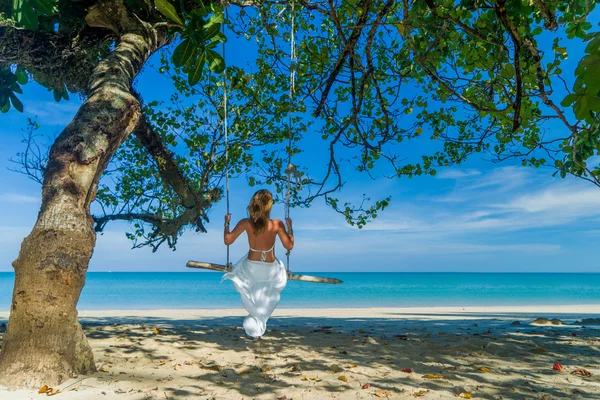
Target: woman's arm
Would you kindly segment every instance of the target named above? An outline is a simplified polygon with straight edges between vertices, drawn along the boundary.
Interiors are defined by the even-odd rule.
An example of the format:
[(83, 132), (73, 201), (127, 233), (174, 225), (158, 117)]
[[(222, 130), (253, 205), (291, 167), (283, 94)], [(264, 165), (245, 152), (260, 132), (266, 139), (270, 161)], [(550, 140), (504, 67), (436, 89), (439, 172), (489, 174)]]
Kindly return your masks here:
[(282, 221), (276, 220), (278, 227), (277, 233), (282, 243), (283, 247), (287, 250), (292, 250), (294, 246), (294, 239), (292, 226), (290, 218), (286, 219), (289, 227), (289, 233), (286, 229)]
[(234, 230), (230, 232), (229, 229), (230, 216), (228, 213), (225, 218), (224, 235), (224, 244), (229, 245), (235, 242), (239, 235), (246, 230), (248, 221), (247, 219), (243, 219), (239, 221)]

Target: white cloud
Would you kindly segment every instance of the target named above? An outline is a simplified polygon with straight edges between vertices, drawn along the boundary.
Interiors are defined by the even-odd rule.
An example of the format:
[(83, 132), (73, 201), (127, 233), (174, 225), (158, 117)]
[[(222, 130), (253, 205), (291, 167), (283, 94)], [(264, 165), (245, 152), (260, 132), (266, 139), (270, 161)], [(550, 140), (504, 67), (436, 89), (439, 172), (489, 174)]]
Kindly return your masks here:
[(452, 179), (456, 180), (481, 175), (481, 173), (479, 170), (471, 169), (444, 169), (435, 176), (439, 179)]
[(579, 185), (574, 185), (558, 185), (534, 194), (523, 195), (513, 200), (503, 207), (521, 210), (529, 213), (546, 212), (562, 212), (566, 211), (572, 215), (589, 214), (596, 215), (600, 214), (600, 188), (590, 186), (589, 188), (584, 189)]
[(66, 103), (63, 99), (60, 103), (49, 101), (39, 101), (31, 100), (26, 102), (24, 111), (27, 114), (37, 118), (38, 122), (42, 124), (63, 125), (67, 125), (73, 118), (79, 108), (82, 104), (71, 101)]
[(42, 201), (39, 197), (27, 195), (16, 193), (5, 193), (0, 195), (0, 202), (19, 203), (39, 203)]

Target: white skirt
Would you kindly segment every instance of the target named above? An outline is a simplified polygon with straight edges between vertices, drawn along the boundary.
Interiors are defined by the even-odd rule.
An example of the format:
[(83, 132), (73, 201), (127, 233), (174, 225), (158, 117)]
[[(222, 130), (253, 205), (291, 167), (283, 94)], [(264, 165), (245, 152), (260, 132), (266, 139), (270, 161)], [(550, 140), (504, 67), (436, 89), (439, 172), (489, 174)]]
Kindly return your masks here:
[(232, 271), (227, 273), (222, 277), (221, 282), (227, 279), (232, 281), (236, 289), (240, 294), (242, 303), (249, 314), (244, 320), (243, 324), (246, 334), (252, 337), (258, 337), (263, 336), (266, 330), (266, 323), (279, 302), (281, 293), (287, 284), (287, 274), (285, 266), (281, 261), (277, 259), (273, 262), (251, 261), (245, 255), (232, 267)]

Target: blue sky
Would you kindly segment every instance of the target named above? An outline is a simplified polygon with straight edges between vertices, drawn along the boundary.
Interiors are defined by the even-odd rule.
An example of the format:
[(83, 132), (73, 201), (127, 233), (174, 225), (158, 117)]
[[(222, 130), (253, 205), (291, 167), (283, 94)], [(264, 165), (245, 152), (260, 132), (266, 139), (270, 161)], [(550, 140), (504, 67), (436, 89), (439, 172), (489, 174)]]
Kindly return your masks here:
[[(347, 225), (342, 217), (319, 202), (309, 209), (292, 209), (297, 243), (292, 255), (291, 269), (298, 271), (470, 271), (493, 272), (600, 272), (594, 245), (600, 240), (600, 189), (582, 180), (553, 178), (550, 170), (534, 170), (514, 163), (494, 164), (474, 157), (461, 167), (440, 170), (437, 176), (373, 181), (357, 175), (348, 175), (345, 196), (358, 198), (363, 191), (375, 199), (392, 194), (391, 206), (379, 214), (379, 218), (361, 230)], [(70, 121), (81, 101), (72, 96), (71, 102), (55, 103), (50, 92), (34, 83), (24, 86), (25, 94), (21, 97), (26, 107), (24, 115), (12, 110), (2, 117), (0, 131), (0, 271), (12, 271), (11, 262), (16, 258), (21, 242), (34, 224), (40, 204), (40, 188), (38, 184), (8, 170), (10, 158), (23, 149), (20, 130), (26, 126), (26, 118), (36, 116), (44, 134), (54, 136)], [(126, 226), (121, 223), (109, 224), (104, 234), (99, 236), (89, 271), (186, 271), (185, 264), (188, 259), (223, 262), (226, 248), (222, 243), (222, 225), (225, 203), (214, 208), (208, 234), (188, 232), (180, 240), (177, 252), (164, 248), (153, 254), (149, 249), (131, 249), (131, 244), (125, 237)], [(160, 75), (149, 65), (138, 79), (137, 87), (147, 101), (168, 98), (172, 89), (169, 79)], [(256, 188), (249, 188), (242, 179), (231, 181), (232, 197), (231, 206), (234, 221), (243, 217), (247, 201)], [(235, 261), (248, 250), (244, 240), (238, 240), (230, 250)], [(317, 165), (320, 161), (305, 153), (301, 161)], [(283, 218), (283, 205), (274, 206), (273, 217)], [(252, 56), (246, 52), (246, 60), (240, 57), (236, 61), (243, 64)], [(574, 66), (580, 46), (576, 46), (572, 60)], [(278, 244), (278, 255), (283, 258), (285, 253)], [(434, 145), (424, 142), (425, 149)]]

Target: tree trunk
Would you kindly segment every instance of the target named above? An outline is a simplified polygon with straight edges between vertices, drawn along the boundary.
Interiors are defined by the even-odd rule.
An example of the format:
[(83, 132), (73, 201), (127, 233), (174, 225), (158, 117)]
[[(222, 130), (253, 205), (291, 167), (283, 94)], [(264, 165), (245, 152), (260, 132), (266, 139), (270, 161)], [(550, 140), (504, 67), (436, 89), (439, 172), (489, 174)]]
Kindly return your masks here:
[(78, 321), (77, 305), (96, 238), (90, 213), (90, 204), (95, 197), (98, 182), (111, 157), (140, 121), (141, 115), (140, 104), (130, 91), (132, 81), (152, 52), (166, 43), (166, 30), (158, 31), (143, 24), (133, 32), (122, 34), (115, 50), (95, 68), (89, 82), (89, 97), (81, 107), (72, 121), (63, 131), (52, 146), (42, 189), (42, 205), (34, 228), (23, 242), (18, 258), (13, 264), (16, 276), (10, 315), (0, 354), (0, 384), (9, 388), (55, 386), (70, 378), (96, 371), (92, 351)]

